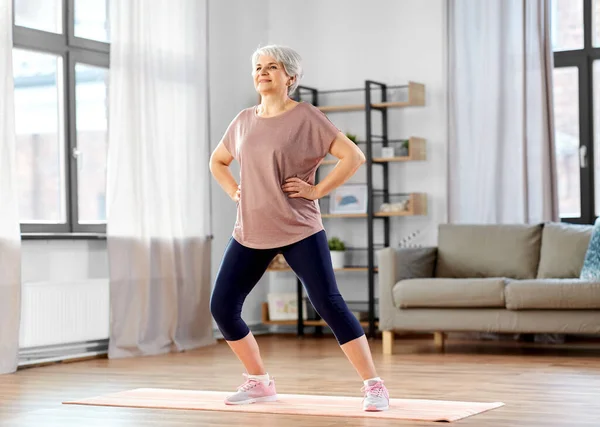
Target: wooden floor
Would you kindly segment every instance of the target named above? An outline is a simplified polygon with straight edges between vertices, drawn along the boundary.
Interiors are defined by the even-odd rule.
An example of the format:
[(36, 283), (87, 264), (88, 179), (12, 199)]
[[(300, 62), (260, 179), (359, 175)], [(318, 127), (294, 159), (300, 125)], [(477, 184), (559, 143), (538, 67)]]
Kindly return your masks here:
[[(435, 353), (433, 339), (409, 340), (396, 339), (393, 356), (382, 356), (381, 340), (372, 341), (372, 346), (377, 367), (393, 397), (504, 402), (504, 407), (456, 422), (462, 426), (570, 426), (600, 426), (600, 344), (559, 348), (512, 342), (448, 341), (445, 354)], [(189, 352), (128, 360), (99, 359), (24, 369), (12, 375), (0, 376), (0, 427), (51, 427), (232, 426), (368, 426), (407, 425), (426, 426), (439, 424), (422, 422), (390, 422), (385, 420), (305, 416), (280, 416), (265, 414), (139, 409), (62, 405), (60, 401), (87, 397), (139, 387), (175, 388), (231, 391), (243, 381), (241, 365), (222, 340), (217, 345)], [(263, 336), (258, 338), (270, 374), (275, 376), (279, 393), (293, 393), (360, 396), (361, 383), (332, 337), (299, 339), (289, 336)]]

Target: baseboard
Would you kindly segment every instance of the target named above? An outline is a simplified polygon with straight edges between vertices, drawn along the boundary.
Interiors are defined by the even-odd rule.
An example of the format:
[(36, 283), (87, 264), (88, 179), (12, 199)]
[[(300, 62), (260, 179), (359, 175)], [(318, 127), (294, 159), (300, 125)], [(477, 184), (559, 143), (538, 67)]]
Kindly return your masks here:
[[(25, 348), (19, 350), (19, 358), (18, 367), (22, 368), (51, 363), (74, 361), (84, 359), (104, 356), (108, 354), (108, 339), (75, 343), (54, 345)], [(248, 325), (254, 335), (263, 335), (271, 333), (269, 326), (259, 323)], [(223, 339), (221, 332), (217, 329), (213, 329), (213, 336), (217, 339)]]
[(74, 360), (101, 356), (108, 354), (108, 338), (102, 340), (90, 341), (77, 343), (63, 344), (35, 347), (31, 347), (19, 350), (19, 359), (18, 366), (22, 367)]

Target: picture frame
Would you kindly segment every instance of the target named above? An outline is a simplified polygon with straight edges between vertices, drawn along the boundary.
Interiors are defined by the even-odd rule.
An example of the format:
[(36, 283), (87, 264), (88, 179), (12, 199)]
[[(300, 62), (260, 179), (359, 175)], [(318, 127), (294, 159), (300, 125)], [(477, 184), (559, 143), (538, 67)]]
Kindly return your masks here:
[[(273, 321), (280, 320), (296, 320), (298, 316), (297, 303), (297, 293), (293, 292), (294, 293), (268, 293), (267, 296), (269, 320)], [(308, 321), (308, 313), (306, 301), (303, 299), (302, 311), (303, 309), (303, 319)]]
[(333, 190), (330, 195), (329, 206), (329, 214), (363, 214), (367, 212), (367, 201), (368, 197), (367, 186), (366, 184), (345, 184)]

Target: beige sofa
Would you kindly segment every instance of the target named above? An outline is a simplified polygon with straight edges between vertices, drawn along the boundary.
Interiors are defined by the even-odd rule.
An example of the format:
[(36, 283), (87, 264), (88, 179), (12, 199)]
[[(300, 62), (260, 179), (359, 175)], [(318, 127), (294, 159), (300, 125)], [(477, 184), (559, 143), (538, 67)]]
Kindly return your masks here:
[(395, 331), (422, 332), (433, 332), (437, 346), (443, 349), (446, 332), (539, 333), (579, 334), (600, 334), (600, 282), (586, 281), (579, 278), (591, 236), (592, 226), (560, 223), (547, 223), (528, 225), (461, 225), (443, 224), (439, 226), (437, 247), (417, 248), (386, 248), (378, 252), (379, 329), (383, 334), (383, 349), (385, 354), (392, 354)]

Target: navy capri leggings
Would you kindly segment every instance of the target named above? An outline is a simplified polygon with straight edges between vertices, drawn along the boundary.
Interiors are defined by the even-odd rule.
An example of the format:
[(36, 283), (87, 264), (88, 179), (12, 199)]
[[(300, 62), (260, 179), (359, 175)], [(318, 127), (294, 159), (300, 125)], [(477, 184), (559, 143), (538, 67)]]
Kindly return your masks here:
[(325, 230), (320, 231), (298, 242), (280, 248), (266, 249), (255, 249), (244, 246), (231, 237), (225, 251), (217, 276), (211, 299), (211, 313), (226, 341), (234, 341), (244, 338), (249, 332), (249, 328), (241, 318), (242, 306), (247, 296), (263, 275), (271, 261), (278, 253), (282, 253), (289, 265), (304, 285), (311, 304), (332, 330), (340, 345), (364, 335), (364, 331), (356, 318), (349, 310), (338, 289), (332, 265)]

